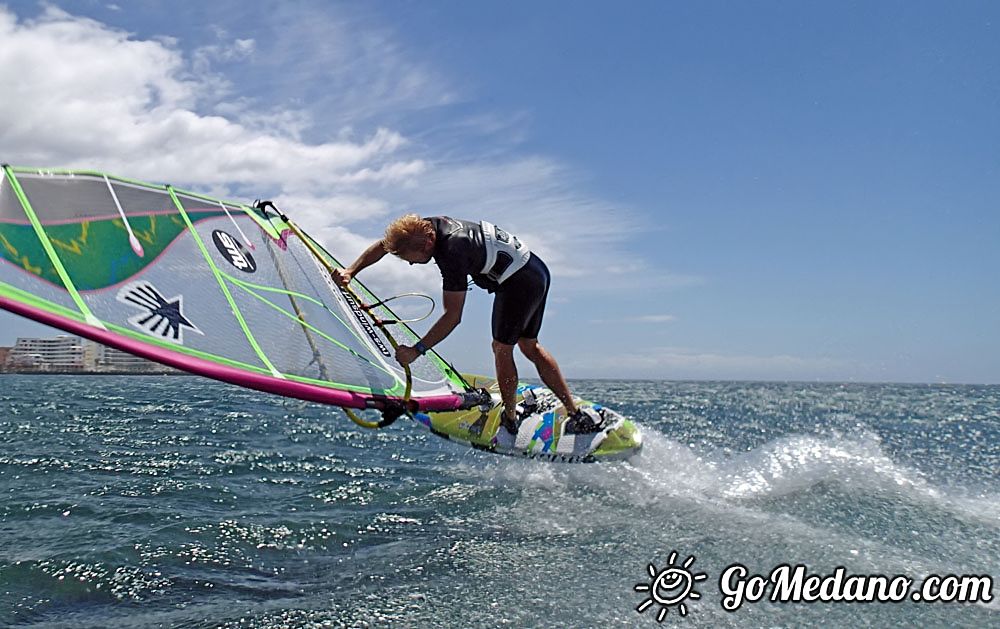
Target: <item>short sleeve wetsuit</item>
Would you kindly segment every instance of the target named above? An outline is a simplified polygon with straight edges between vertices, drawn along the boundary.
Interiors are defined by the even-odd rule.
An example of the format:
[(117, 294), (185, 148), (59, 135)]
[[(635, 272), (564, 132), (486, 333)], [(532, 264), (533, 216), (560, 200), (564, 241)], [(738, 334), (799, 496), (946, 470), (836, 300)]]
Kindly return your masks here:
[(513, 346), (521, 338), (536, 339), (541, 326), (550, 280), (550, 274), (544, 262), (533, 252), (515, 272), (504, 278), (503, 254), (493, 256), (497, 262), (489, 269), (484, 269), (489, 255), (488, 236), (484, 234), (484, 227), (496, 239), (506, 243), (511, 239), (521, 247), (516, 238), (486, 223), (478, 223), (445, 217), (428, 217), (436, 232), (433, 258), (441, 271), (444, 291), (467, 291), (470, 276), (473, 283), (495, 294), (492, 315), (492, 333), (494, 340)]

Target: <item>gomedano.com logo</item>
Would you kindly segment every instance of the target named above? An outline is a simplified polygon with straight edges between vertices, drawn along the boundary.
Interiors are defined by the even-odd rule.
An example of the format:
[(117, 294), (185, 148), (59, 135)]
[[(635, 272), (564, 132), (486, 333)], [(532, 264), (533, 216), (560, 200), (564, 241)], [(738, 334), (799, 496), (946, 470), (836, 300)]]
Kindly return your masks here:
[[(842, 603), (991, 603), (993, 579), (990, 575), (927, 575), (918, 580), (902, 574), (849, 574), (845, 566), (838, 566), (829, 574), (811, 574), (805, 565), (780, 564), (766, 574), (753, 574), (744, 564), (732, 563), (723, 570), (718, 581), (722, 609), (730, 613), (737, 612), (746, 604), (767, 601), (781, 603), (827, 604)], [(649, 579), (635, 584), (633, 589), (645, 596), (634, 609), (641, 614), (652, 609), (652, 616), (660, 624), (674, 607), (681, 618), (688, 615), (690, 603), (693, 609), (704, 594), (694, 588), (701, 581), (708, 579), (708, 574), (693, 571), (695, 556), (689, 556), (681, 563), (677, 561), (680, 555), (675, 549), (666, 564), (657, 569), (655, 563), (648, 563), (647, 570)]]
[(930, 575), (923, 580), (919, 588), (913, 589), (914, 579), (903, 575), (888, 576), (879, 574), (861, 575), (848, 575), (846, 568), (840, 565), (830, 575), (809, 575), (806, 566), (783, 564), (774, 568), (768, 576), (750, 573), (742, 564), (732, 564), (725, 569), (719, 580), (720, 591), (723, 595), (722, 606), (726, 611), (735, 612), (746, 602), (754, 603), (766, 598), (773, 602), (901, 602), (906, 600), (930, 602), (991, 602), (992, 577), (982, 575)]

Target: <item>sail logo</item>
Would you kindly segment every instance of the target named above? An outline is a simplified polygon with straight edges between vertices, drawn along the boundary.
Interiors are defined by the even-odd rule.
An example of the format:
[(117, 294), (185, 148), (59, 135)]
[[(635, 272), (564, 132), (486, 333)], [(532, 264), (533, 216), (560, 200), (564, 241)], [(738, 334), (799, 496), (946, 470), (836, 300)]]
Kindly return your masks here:
[(226, 232), (219, 230), (214, 230), (212, 234), (213, 241), (219, 251), (228, 262), (237, 269), (246, 273), (254, 273), (257, 267), (254, 258), (239, 240)]
[(391, 353), (376, 333), (361, 307), (351, 294), (347, 292), (344, 288), (338, 287), (343, 297), (347, 303), (355, 317), (363, 329), (383, 356), (390, 357)]
[(185, 328), (199, 334), (204, 334), (183, 314), (182, 295), (177, 295), (167, 300), (150, 282), (144, 281), (128, 283), (118, 291), (117, 300), (142, 311), (128, 318), (128, 323), (141, 330), (170, 342), (183, 345)]

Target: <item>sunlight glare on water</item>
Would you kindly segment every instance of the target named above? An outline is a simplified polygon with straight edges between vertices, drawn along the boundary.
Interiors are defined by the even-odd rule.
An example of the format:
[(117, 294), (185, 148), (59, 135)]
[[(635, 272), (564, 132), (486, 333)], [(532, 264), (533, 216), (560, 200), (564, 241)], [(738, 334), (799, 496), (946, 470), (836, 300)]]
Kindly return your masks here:
[(584, 465), (563, 465), (501, 457), (460, 448), (403, 422), (379, 433), (358, 429), (332, 409), (186, 377), (149, 378), (4, 376), (0, 422), (0, 523), (6, 540), (0, 552), (0, 626), (262, 627), (331, 626), (657, 626), (654, 612), (637, 613), (649, 564), (666, 567), (672, 552), (708, 576), (694, 586), (702, 598), (688, 601), (686, 622), (706, 627), (823, 624), (887, 626), (992, 625), (1000, 619), (997, 586), (990, 604), (748, 604), (731, 614), (720, 607), (719, 575), (733, 562), (764, 575), (780, 563), (804, 564), (817, 575), (844, 565), (851, 574), (1000, 574), (1000, 387), (591, 381), (574, 383), (581, 393), (636, 418), (645, 431), (645, 449), (631, 461)]

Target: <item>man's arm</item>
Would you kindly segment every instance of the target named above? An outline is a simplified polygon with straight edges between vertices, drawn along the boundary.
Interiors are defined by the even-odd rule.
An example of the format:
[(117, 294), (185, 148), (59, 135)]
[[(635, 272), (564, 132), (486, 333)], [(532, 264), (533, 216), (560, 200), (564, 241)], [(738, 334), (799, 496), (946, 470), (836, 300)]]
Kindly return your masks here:
[(341, 285), (347, 285), (356, 274), (362, 270), (374, 264), (380, 260), (387, 254), (381, 239), (371, 245), (349, 266), (343, 269), (334, 269), (331, 273), (334, 280)]
[[(455, 328), (460, 323), (466, 297), (466, 291), (443, 291), (443, 313), (419, 342), (423, 344), (425, 352), (448, 336)], [(419, 356), (420, 352), (413, 347), (401, 346), (396, 350), (396, 358), (403, 366), (407, 365)]]
[(443, 312), (441, 316), (421, 340), (426, 348), (429, 349), (447, 337), (461, 321), (467, 291), (443, 291)]

